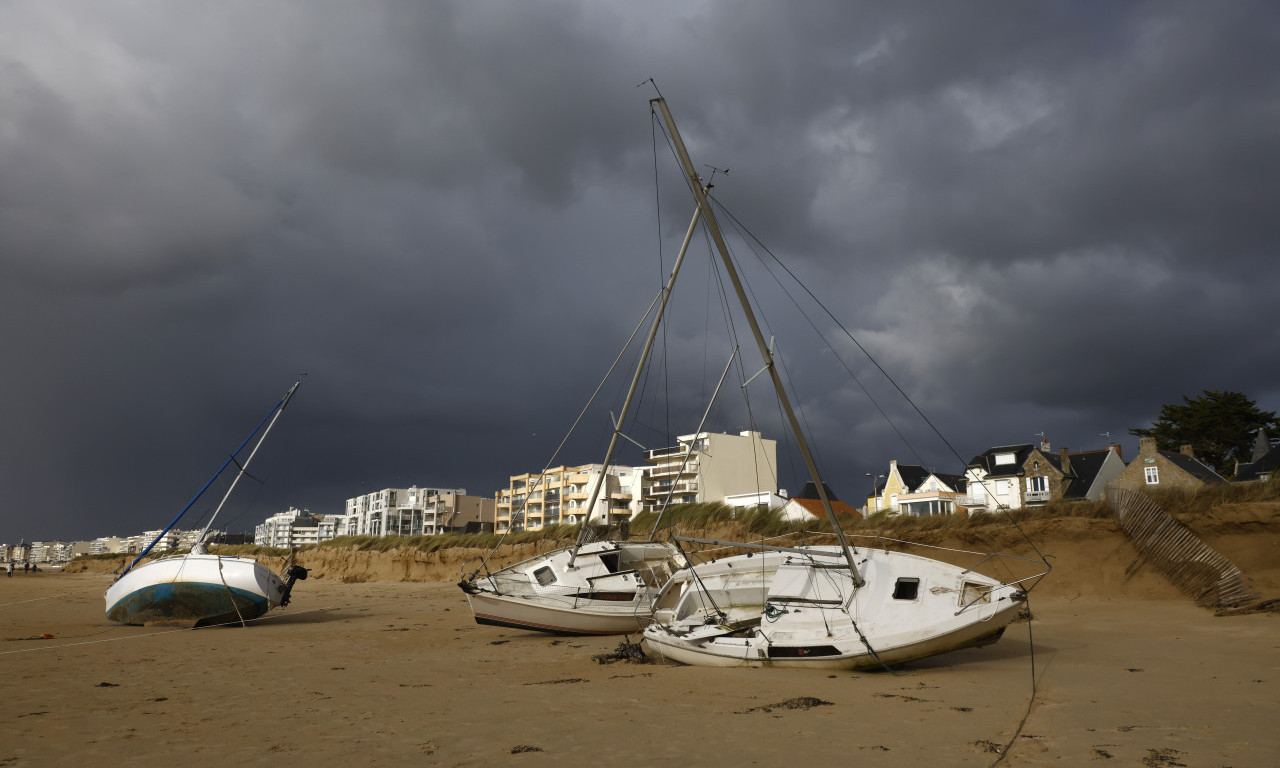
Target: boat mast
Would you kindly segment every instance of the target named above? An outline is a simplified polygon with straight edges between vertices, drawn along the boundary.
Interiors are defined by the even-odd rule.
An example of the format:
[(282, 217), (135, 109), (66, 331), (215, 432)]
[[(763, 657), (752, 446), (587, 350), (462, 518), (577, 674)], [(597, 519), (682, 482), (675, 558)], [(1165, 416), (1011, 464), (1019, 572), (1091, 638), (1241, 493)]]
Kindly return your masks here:
[(239, 481), (246, 473), (248, 467), (274, 425), (290, 401), (300, 383), (300, 379), (294, 383), (277, 406), (270, 421), (262, 432), (257, 442), (243, 464), (238, 464), (239, 470), (223, 497), (204, 528), (196, 539), (192, 549), (192, 553), (202, 552), (204, 547), (204, 540), (219, 513), (231, 495)]
[[(668, 280), (662, 291), (662, 296), (626, 396), (614, 426), (614, 430), (603, 461), (601, 473), (587, 503), (585, 518), (571, 552), (567, 568), (572, 569), (591, 518), (591, 514), (603, 488), (607, 485), (607, 471), (611, 464), (622, 429), (641, 379), (677, 277), (704, 209), (701, 204), (695, 211)], [(608, 522), (608, 509), (604, 520)]]
[[(137, 556), (115, 579), (119, 580), (149, 553), (164, 535), (170, 531), (222, 473), (228, 465), (236, 461), (236, 457), (244, 448), (258, 431), (270, 420), (274, 421), (274, 416), (284, 405), (297, 387), (300, 382), (296, 382), (286, 395), (253, 430), (204, 485), (178, 514)], [(201, 539), (197, 539), (197, 545), (203, 537), (202, 531)]]
[(656, 105), (669, 132), (687, 181), (703, 214), (706, 226), (718, 251), (757, 344), (779, 400), (809, 472), (814, 482), (820, 499), (847, 561), (855, 587), (864, 583), (857, 571), (853, 550), (846, 538), (835, 514), (811, 452), (777, 371), (771, 350), (765, 340), (724, 241), (714, 213), (709, 204), (705, 189), (682, 140), (664, 98), (659, 97), (650, 100), (651, 108)]

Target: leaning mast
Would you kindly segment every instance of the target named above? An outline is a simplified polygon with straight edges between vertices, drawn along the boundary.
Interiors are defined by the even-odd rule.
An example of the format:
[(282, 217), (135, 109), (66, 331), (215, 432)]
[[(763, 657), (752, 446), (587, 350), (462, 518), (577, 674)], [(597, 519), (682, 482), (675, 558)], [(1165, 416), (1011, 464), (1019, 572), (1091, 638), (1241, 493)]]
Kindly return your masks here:
[(701, 182), (663, 97), (650, 100), (651, 108), (656, 105), (665, 123), (688, 183), (697, 201), (706, 226), (718, 251), (757, 344), (765, 365), (808, 470), (814, 481), (820, 499), (848, 563), (855, 586), (862, 586), (863, 582), (857, 571), (852, 550), (836, 517), (812, 454), (775, 366), (773, 355), (765, 340), (724, 241), (718, 223)]

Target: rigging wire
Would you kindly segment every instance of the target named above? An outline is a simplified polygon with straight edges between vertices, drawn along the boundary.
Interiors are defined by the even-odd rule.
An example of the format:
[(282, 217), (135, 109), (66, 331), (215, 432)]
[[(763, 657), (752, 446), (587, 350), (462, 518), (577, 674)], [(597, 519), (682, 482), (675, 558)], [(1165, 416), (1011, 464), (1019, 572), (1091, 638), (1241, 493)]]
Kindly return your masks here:
[[(517, 522), (523, 523), (523, 517), (530, 496), (541, 484), (548, 470), (555, 465), (560, 454), (601, 392), (645, 324), (647, 319), (662, 298), (662, 290), (651, 303), (636, 325), (628, 339), (553, 453), (532, 487), (526, 488), (525, 496), (519, 509), (513, 510), (506, 529), (493, 548), (481, 561), (469, 578), (473, 579), (483, 570), (487, 570), (487, 564), (508, 537), (515, 529)], [(586, 510), (589, 520), (590, 510)]]
[[(753, 251), (770, 276), (826, 345), (836, 359), (849, 375), (890, 428), (921, 465), (926, 463), (909, 439), (899, 430), (896, 424), (872, 394), (862, 380), (845, 361), (839, 352), (787, 288), (770, 269), (758, 252), (753, 247)], [(747, 229), (719, 200), (711, 198), (719, 211), (724, 214), (747, 243), (753, 242), (788, 273), (796, 283), (807, 290), (797, 277), (778, 260), (776, 256)], [(870, 358), (869, 353), (859, 344), (859, 348)], [(821, 303), (813, 296), (815, 302)]]
[[(819, 298), (809, 289), (789, 267), (785, 264), (728, 210), (719, 201), (712, 198), (718, 209), (724, 213), (733, 222), (735, 227), (751, 241), (756, 243), (768, 256), (775, 263), (799, 286), (826, 315), (864, 355), (903, 399), (919, 416), (957, 461), (964, 462), (965, 461), (951, 443), (913, 400), (879, 362), (835, 316)], [(1045, 564), (1048, 565), (1047, 559), (1026, 532), (1010, 514), (1008, 509), (1004, 507), (998, 508)], [(919, 460), (919, 455), (899, 431), (899, 435), (917, 457)], [(843, 364), (843, 360), (828, 341), (828, 346)], [(816, 328), (808, 314), (801, 310), (802, 314)], [(868, 392), (859, 380), (855, 377), (863, 391)], [(826, 341), (825, 335), (819, 334)], [(791, 293), (787, 292), (789, 298)], [(880, 410), (878, 404), (876, 409)]]

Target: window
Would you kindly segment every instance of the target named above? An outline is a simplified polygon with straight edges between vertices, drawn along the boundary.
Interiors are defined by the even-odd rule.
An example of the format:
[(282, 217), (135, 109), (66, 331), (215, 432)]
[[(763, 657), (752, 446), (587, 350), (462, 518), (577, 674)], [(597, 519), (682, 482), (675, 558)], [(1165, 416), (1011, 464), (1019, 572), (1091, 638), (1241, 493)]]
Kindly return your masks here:
[(1146, 484), (1154, 485), (1159, 483), (1158, 468), (1155, 466), (1148, 466), (1144, 468), (1145, 480)]
[(1041, 477), (1027, 477), (1027, 491), (1031, 493), (1044, 492), (1048, 492), (1048, 481), (1047, 477), (1039, 476)]
[(1001, 453), (995, 455), (995, 465), (1007, 465), (1015, 463), (1015, 454), (1011, 453)]
[(897, 579), (894, 587), (893, 598), (896, 600), (916, 600), (918, 595), (919, 583), (919, 578), (904, 578)]
[(545, 586), (555, 582), (556, 578), (552, 569), (548, 565), (534, 571), (534, 577), (540, 585)]

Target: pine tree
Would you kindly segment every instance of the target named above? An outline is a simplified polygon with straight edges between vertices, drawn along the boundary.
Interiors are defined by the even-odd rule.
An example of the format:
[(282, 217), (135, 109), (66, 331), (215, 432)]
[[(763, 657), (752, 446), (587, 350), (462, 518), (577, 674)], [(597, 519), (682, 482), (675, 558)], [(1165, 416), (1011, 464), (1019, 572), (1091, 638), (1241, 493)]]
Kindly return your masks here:
[(1160, 450), (1177, 451), (1185, 444), (1190, 444), (1201, 461), (1220, 472), (1230, 472), (1237, 461), (1250, 461), (1256, 433), (1259, 428), (1266, 428), (1270, 433), (1276, 429), (1276, 413), (1260, 411), (1252, 400), (1237, 392), (1205, 390), (1193, 399), (1183, 395), (1183, 404), (1167, 404), (1162, 406), (1159, 419), (1148, 429), (1130, 428), (1130, 434), (1141, 437), (1154, 437)]

